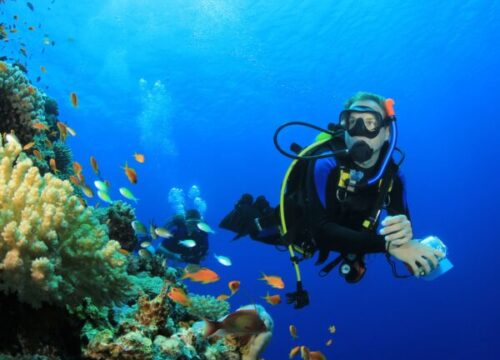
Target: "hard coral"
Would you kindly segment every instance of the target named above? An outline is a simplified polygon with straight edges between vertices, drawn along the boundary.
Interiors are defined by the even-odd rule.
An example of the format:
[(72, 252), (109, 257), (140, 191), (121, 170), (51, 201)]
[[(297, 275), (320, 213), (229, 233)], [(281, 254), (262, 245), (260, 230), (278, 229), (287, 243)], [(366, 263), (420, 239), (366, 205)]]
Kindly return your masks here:
[(63, 181), (50, 174), (41, 177), (39, 171), (21, 151), (21, 145), (12, 137), (7, 136), (8, 140), (4, 147), (0, 139), (0, 291), (7, 293), (16, 293), (20, 301), (25, 302), (37, 307), (44, 301), (61, 305), (80, 303), (84, 297), (89, 296), (97, 305), (123, 299), (130, 284), (125, 270), (127, 259), (118, 251), (120, 247), (118, 242), (109, 240), (104, 226), (100, 225), (91, 208), (84, 208), (73, 194), (72, 185), (67, 181)]
[(131, 224), (136, 218), (134, 209), (128, 204), (122, 201), (118, 200), (108, 207), (98, 210), (99, 218), (101, 222), (107, 224), (109, 231), (109, 237), (114, 240), (118, 241), (123, 249), (130, 251), (133, 250), (137, 242), (136, 236)]
[(5, 71), (0, 71), (0, 117), (2, 120), (0, 123), (0, 133), (9, 133), (13, 130), (23, 145), (31, 142), (36, 132), (32, 127), (33, 123), (43, 123), (45, 119), (45, 112), (43, 96), (30, 83), (23, 72), (17, 66), (13, 66), (7, 63), (2, 62), (3, 67), (5, 67)]

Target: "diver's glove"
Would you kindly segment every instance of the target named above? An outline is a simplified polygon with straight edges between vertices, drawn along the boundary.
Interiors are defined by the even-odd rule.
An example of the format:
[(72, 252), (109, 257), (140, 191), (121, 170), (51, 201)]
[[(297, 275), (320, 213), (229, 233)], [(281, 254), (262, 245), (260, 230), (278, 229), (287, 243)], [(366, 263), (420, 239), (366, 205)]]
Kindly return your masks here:
[(232, 239), (235, 240), (254, 232), (254, 226), (255, 228), (254, 220), (260, 216), (259, 206), (263, 206), (260, 201), (258, 205), (254, 206), (253, 196), (249, 194), (243, 194), (239, 201), (236, 204), (233, 210), (223, 218), (219, 225), (220, 228), (226, 229), (236, 233), (236, 236)]
[(303, 289), (302, 282), (298, 280), (297, 285), (297, 289), (295, 292), (291, 293), (286, 293), (287, 301), (288, 304), (294, 304), (294, 308), (297, 309), (303, 308), (309, 304), (309, 299), (308, 292)]

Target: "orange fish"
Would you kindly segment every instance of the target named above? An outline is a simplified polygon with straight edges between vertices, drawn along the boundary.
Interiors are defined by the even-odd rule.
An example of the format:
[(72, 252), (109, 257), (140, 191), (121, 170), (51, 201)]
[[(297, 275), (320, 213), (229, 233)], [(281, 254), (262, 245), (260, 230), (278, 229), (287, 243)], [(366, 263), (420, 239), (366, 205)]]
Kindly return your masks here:
[(81, 165), (81, 164), (76, 161), (74, 161), (73, 164), (73, 169), (76, 174), (77, 174), (81, 173), (83, 169)]
[(35, 142), (31, 142), (23, 146), (23, 150), (26, 150), (24, 151), (31, 149), (35, 144)]
[(46, 125), (42, 123), (35, 123), (31, 126), (35, 129), (40, 130), (48, 130), (48, 129), (47, 125)]
[(57, 174), (58, 172), (59, 174), (59, 170), (57, 169), (56, 162), (54, 158), (51, 158), (49, 161), (50, 168), (51, 168), (53, 172)]
[(0, 71), (5, 72), (9, 69), (8, 68), (6, 64), (4, 62), (0, 61)]
[(230, 298), (230, 296), (225, 294), (220, 294), (222, 295), (217, 296), (216, 300), (221, 301), (222, 301), (226, 300)]
[(63, 123), (59, 121), (57, 123), (58, 130), (59, 128), (60, 136), (60, 140), (63, 142), (65, 142), (67, 135), (67, 129), (64, 123)]
[(289, 328), (290, 333), (294, 340), (295, 339), (298, 337), (297, 334), (297, 330), (295, 326), (296, 325), (290, 325)]
[(124, 169), (127, 177), (132, 184), (137, 184), (137, 175), (136, 171), (132, 168), (130, 168), (126, 162)]
[(50, 149), (54, 148), (53, 147), (53, 144), (52, 143), (49, 139), (45, 139), (44, 142), (46, 147)]
[(71, 92), (70, 95), (70, 100), (73, 107), (77, 108), (78, 106), (78, 97), (76, 93), (75, 92)]
[(263, 273), (263, 277), (258, 280), (263, 280), (267, 282), (271, 287), (279, 289), (284, 289), (285, 286), (283, 281), (281, 277), (279, 276), (267, 276), (267, 275)]
[(330, 339), (326, 342), (326, 346), (330, 346), (332, 344), (333, 340), (331, 339)]
[(76, 176), (72, 175), (69, 178), (71, 183), (72, 183), (77, 186), (80, 186), (80, 182)]
[(269, 293), (267, 293), (267, 295), (265, 297), (261, 297), (267, 301), (265, 302), (267, 302), (272, 305), (277, 305), (281, 303), (281, 298), (279, 294), (273, 295), (269, 295)]
[(86, 197), (91, 198), (95, 195), (94, 194), (91, 188), (86, 185), (87, 184), (82, 184), (81, 187), (82, 190)]
[(167, 296), (176, 303), (180, 304), (184, 306), (189, 306), (191, 305), (191, 301), (187, 294), (180, 288), (174, 287), (168, 292)]
[(97, 161), (94, 156), (90, 156), (90, 161), (92, 168), (95, 173), (95, 174), (99, 176), (99, 169)]
[(134, 157), (136, 161), (140, 163), (144, 163), (145, 161), (145, 156), (142, 154), (138, 153), (134, 153)]
[(326, 358), (324, 354), (319, 351), (310, 351), (309, 354), (309, 360), (326, 360)]
[(329, 332), (331, 333), (335, 333), (336, 331), (336, 327), (334, 325), (330, 325), (332, 326), (329, 326)]
[(30, 86), (28, 88), (28, 92), (32, 95), (36, 93), (36, 91), (34, 87)]
[(44, 160), (43, 159), (42, 155), (40, 151), (35, 149), (33, 152), (34, 155), (36, 155), (34, 156), (40, 160)]
[(11, 31), (9, 32), (13, 33), (17, 33), (18, 30), (15, 28), (13, 28), (9, 30)]
[(240, 281), (234, 280), (236, 281), (230, 281), (228, 284), (228, 286), (231, 291), (231, 295), (234, 295), (239, 289), (240, 285)]
[(117, 250), (119, 251), (118, 252), (126, 256), (130, 255), (131, 253), (127, 250), (121, 248)]
[(301, 347), (299, 346), (295, 346), (297, 347), (292, 348), (289, 354), (289, 359), (291, 359), (296, 356), (299, 352)]
[(183, 275), (182, 279), (190, 279), (195, 282), (201, 282), (202, 284), (206, 284), (218, 281), (220, 278), (218, 274), (211, 270), (207, 268), (200, 268), (200, 269), (194, 272), (190, 273), (188, 272)]

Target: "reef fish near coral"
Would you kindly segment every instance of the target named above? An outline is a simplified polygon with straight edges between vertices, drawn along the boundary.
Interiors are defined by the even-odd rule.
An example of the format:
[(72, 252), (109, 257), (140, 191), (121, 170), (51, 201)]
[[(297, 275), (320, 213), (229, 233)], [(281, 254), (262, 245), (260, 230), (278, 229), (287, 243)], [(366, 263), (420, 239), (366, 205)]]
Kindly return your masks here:
[(202, 268), (194, 272), (189, 272), (183, 275), (182, 279), (190, 279), (195, 282), (201, 282), (202, 284), (206, 284), (218, 281), (220, 278), (218, 274), (211, 270), (207, 268)]
[(255, 335), (267, 331), (267, 327), (263, 321), (259, 316), (256, 310), (239, 310), (230, 314), (221, 321), (212, 321), (205, 319), (206, 324), (205, 333), (205, 337), (218, 336), (223, 336), (231, 334), (238, 336)]
[(132, 192), (128, 189), (124, 187), (120, 187), (119, 190), (120, 194), (126, 198), (126, 199), (131, 200), (137, 203), (139, 199), (136, 198)]

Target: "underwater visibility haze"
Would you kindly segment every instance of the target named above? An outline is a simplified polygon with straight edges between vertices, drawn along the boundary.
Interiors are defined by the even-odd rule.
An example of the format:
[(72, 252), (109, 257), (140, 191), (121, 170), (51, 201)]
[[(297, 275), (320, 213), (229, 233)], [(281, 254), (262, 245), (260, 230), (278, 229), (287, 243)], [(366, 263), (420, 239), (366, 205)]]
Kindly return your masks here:
[[(0, 247), (0, 358), (95, 359), (288, 359), (291, 350), (297, 348), (295, 358), (325, 359), (499, 359), (498, 336), (500, 289), (496, 266), (500, 249), (498, 230), (498, 125), (500, 1), (370, 1), (121, 0), (83, 1), (40, 0), (0, 0), (0, 5)], [(394, 99), (398, 133), (397, 146), (404, 151), (403, 173), (414, 238), (436, 235), (446, 244), (453, 269), (434, 280), (395, 278), (383, 254), (367, 255), (365, 276), (358, 284), (348, 284), (336, 270), (321, 278), (315, 256), (299, 264), (310, 304), (299, 310), (286, 303), (286, 293), (295, 291), (296, 279), (289, 252), (244, 237), (233, 241), (234, 234), (217, 226), (244, 193), (265, 196), (272, 206), (278, 206), (283, 178), (292, 160), (277, 152), (272, 137), (279, 126), (290, 121), (303, 121), (323, 128), (337, 122), (346, 100), (361, 90)], [(182, 237), (181, 250), (206, 244), (208, 251), (198, 266), (187, 265), (186, 259), (161, 258), (160, 244), (180, 228), (174, 215), (184, 215), (189, 233), (199, 238)], [(313, 143), (319, 131), (305, 127), (288, 127), (278, 138), (284, 149), (294, 142), (304, 147)], [(215, 336), (203, 337), (208, 330), (219, 331)]]

